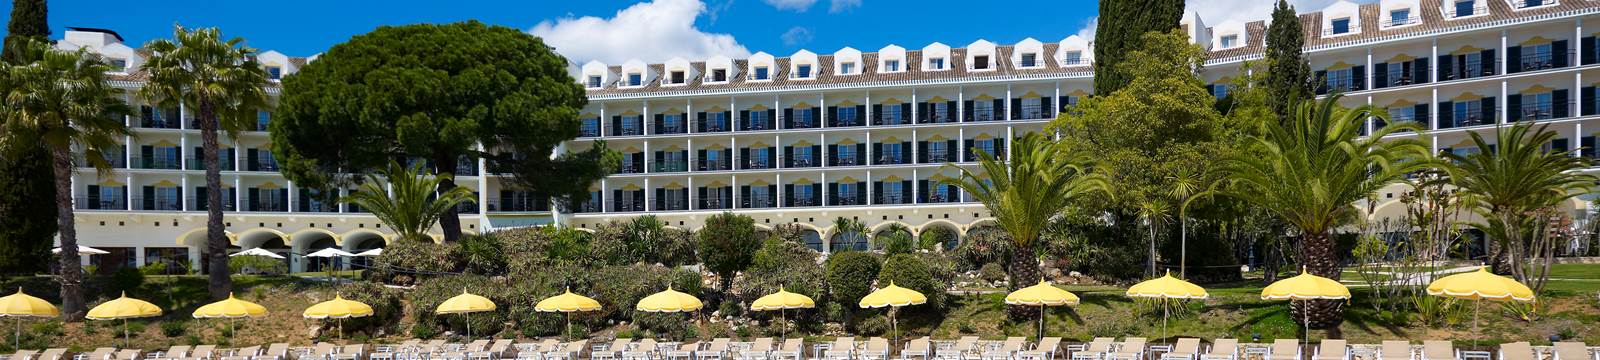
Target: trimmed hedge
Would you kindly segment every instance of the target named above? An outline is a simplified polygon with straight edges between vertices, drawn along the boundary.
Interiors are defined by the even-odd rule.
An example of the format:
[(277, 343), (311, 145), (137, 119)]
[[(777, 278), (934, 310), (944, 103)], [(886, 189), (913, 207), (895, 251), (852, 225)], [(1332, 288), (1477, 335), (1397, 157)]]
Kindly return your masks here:
[(928, 299), (927, 305), (935, 309), (942, 309), (945, 291), (948, 287), (943, 283), (935, 279), (927, 263), (917, 256), (909, 254), (892, 255), (883, 263), (882, 268), (878, 275), (878, 287), (885, 287), (892, 283), (901, 287), (917, 291), (925, 295)]

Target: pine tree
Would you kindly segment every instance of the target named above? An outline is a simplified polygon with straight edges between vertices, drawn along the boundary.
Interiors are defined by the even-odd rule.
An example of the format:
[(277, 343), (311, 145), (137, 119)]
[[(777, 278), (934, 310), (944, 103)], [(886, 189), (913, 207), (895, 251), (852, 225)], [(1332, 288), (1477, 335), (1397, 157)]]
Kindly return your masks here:
[(1100, 3), (1096, 34), (1094, 42), (1094, 93), (1103, 95), (1111, 93), (1127, 85), (1132, 79), (1129, 75), (1116, 70), (1117, 66), (1125, 59), (1126, 54), (1136, 49), (1140, 44), (1143, 34), (1150, 32), (1164, 32), (1178, 28), (1184, 9), (1184, 0), (1107, 0)]
[[(43, 147), (28, 149), (20, 149), (17, 153), (0, 156), (0, 273), (32, 273), (47, 269), (50, 257), (48, 252), (58, 227), (56, 206), (53, 201), (56, 191), (53, 181), (49, 154)], [(15, 0), (0, 61), (16, 64), (32, 60), (22, 58), (22, 39), (32, 38), (42, 41), (47, 39), (50, 34), (46, 16), (45, 0)]]
[(1266, 40), (1265, 56), (1269, 67), (1265, 86), (1268, 90), (1267, 105), (1282, 123), (1287, 119), (1296, 103), (1311, 98), (1313, 90), (1310, 67), (1303, 55), (1304, 35), (1301, 22), (1293, 7), (1284, 0), (1279, 0), (1272, 14), (1271, 21)]

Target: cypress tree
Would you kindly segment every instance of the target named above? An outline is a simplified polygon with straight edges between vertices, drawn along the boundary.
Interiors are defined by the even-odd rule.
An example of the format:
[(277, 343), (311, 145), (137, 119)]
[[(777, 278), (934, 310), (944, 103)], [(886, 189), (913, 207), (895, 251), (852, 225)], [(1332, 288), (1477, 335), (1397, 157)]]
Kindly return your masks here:
[(1293, 7), (1284, 0), (1279, 0), (1272, 14), (1266, 40), (1265, 57), (1268, 63), (1268, 73), (1265, 78), (1267, 91), (1266, 103), (1281, 123), (1290, 116), (1295, 103), (1312, 97), (1313, 90), (1310, 67), (1303, 55), (1304, 35), (1301, 22)]
[[(57, 212), (54, 200), (55, 192), (49, 154), (41, 147), (26, 147), (0, 152), (0, 273), (31, 273), (46, 270), (50, 258), (48, 250), (51, 246), (57, 229)], [(23, 63), (32, 59), (22, 59), (21, 40), (31, 38), (41, 41), (48, 40), (49, 32), (45, 0), (15, 0), (0, 61)]]
[(1166, 32), (1178, 28), (1184, 9), (1184, 0), (1107, 0), (1100, 3), (1096, 34), (1094, 42), (1094, 93), (1103, 95), (1112, 93), (1127, 85), (1133, 79), (1127, 74), (1116, 68), (1125, 60), (1124, 56), (1138, 48), (1142, 35), (1149, 32)]

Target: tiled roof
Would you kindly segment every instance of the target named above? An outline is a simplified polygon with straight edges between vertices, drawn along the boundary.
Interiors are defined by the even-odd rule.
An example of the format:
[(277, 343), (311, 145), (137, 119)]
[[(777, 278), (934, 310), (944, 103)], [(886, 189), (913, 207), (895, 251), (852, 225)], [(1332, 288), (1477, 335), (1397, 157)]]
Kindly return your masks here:
[[(658, 80), (641, 87), (619, 88), (615, 82), (598, 89), (587, 90), (591, 97), (631, 97), (640, 95), (729, 90), (769, 90), (811, 86), (836, 86), (857, 83), (877, 83), (928, 80), (952, 80), (999, 76), (1030, 77), (1063, 77), (1088, 75), (1093, 69), (1088, 63), (1064, 67), (1057, 63), (1056, 53), (1061, 43), (1044, 43), (1043, 53), (1039, 55), (1044, 67), (1018, 70), (1010, 62), (1014, 46), (996, 46), (995, 70), (976, 72), (966, 70), (965, 48), (952, 48), (947, 64), (950, 69), (939, 71), (922, 71), (921, 50), (906, 50), (907, 59), (898, 73), (877, 73), (877, 52), (862, 52), (864, 74), (839, 76), (833, 75), (831, 55), (818, 55), (818, 65), (813, 80), (789, 80), (787, 57), (776, 57), (771, 81), (745, 81), (741, 75), (724, 84), (702, 84), (698, 78), (689, 80), (687, 85), (661, 87)], [(1488, 14), (1461, 19), (1445, 20), (1440, 9), (1444, 0), (1421, 0), (1417, 10), (1420, 24), (1384, 28), (1380, 3), (1359, 4), (1359, 32), (1346, 35), (1323, 37), (1322, 12), (1299, 14), (1308, 49), (1315, 50), (1382, 41), (1408, 36), (1424, 36), (1452, 30), (1496, 26), (1515, 20), (1534, 20), (1582, 14), (1600, 13), (1600, 0), (1561, 0), (1559, 5), (1514, 11), (1506, 0), (1485, 0)], [(1265, 46), (1266, 22), (1259, 20), (1246, 23), (1246, 45), (1239, 47), (1212, 51), (1209, 56), (1213, 63), (1228, 62), (1259, 57)], [(736, 59), (733, 64), (742, 74), (747, 62)], [(704, 74), (704, 62), (695, 63), (698, 73)], [(621, 74), (620, 67), (612, 66), (609, 70), (614, 74)], [(657, 64), (649, 66), (659, 74), (661, 67)]]

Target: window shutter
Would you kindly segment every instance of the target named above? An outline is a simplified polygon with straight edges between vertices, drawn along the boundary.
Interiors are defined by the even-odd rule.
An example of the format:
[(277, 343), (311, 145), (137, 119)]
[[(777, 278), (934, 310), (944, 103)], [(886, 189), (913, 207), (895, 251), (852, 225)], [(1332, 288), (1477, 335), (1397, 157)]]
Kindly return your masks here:
[[(861, 118), (867, 114), (867, 109), (866, 105), (857, 105), (855, 113), (856, 119), (854, 119), (856, 124), (860, 125), (865, 123), (863, 118)], [(874, 119), (878, 118), (875, 115)]]
[(1005, 103), (1005, 99), (993, 99), (993, 115), (994, 120), (1003, 120), (1006, 113)]
[(994, 139), (994, 144), (995, 154), (993, 154), (997, 159), (1004, 160), (1008, 159), (1009, 152), (1006, 149), (1007, 141), (1003, 141), (1003, 139)]
[(739, 148), (739, 163), (740, 169), (749, 169), (748, 163), (750, 160), (749, 153), (751, 148)]
[(950, 121), (960, 121), (957, 119), (958, 109), (956, 101), (947, 101), (946, 104), (946, 118), (953, 120)]
[(1495, 97), (1484, 97), (1481, 101), (1481, 121), (1486, 124), (1493, 124), (1497, 123), (1499, 119), (1496, 115), (1495, 109), (1496, 109)]
[(783, 205), (787, 207), (788, 206), (794, 206), (794, 200), (796, 196), (794, 193), (794, 184), (784, 184), (784, 194), (786, 194), (783, 200)]
[(252, 149), (247, 149), (247, 170), (253, 171), (257, 169), (257, 165), (259, 157), (259, 153), (258, 149), (250, 148)]
[(749, 130), (750, 127), (749, 122), (749, 110), (741, 110), (739, 113), (738, 129), (742, 131)]
[(958, 162), (957, 154), (959, 154), (958, 149), (962, 149), (958, 145), (958, 140), (952, 139), (947, 140), (946, 155), (946, 161), (951, 162)]
[(1580, 54), (1580, 61), (1582, 65), (1588, 65), (1596, 62), (1596, 38), (1592, 36), (1581, 38), (1578, 51)]
[(961, 121), (973, 121), (973, 115), (974, 111), (973, 106), (973, 100), (965, 100), (963, 104)]
[(1425, 129), (1431, 129), (1432, 127), (1431, 121), (1429, 115), (1429, 106), (1426, 104), (1419, 104), (1414, 106), (1414, 120)]
[(831, 156), (827, 160), (827, 166), (838, 166), (838, 146), (834, 144), (829, 144), (831, 145), (827, 145), (828, 152)]
[(896, 120), (897, 124), (905, 124), (911, 122), (910, 115), (912, 112), (910, 103), (901, 103), (901, 110), (899, 116)]
[(882, 104), (872, 104), (872, 125), (880, 125), (883, 123), (883, 119)]
[(1552, 118), (1565, 118), (1569, 116), (1570, 91), (1566, 89), (1558, 89), (1552, 91)]
[(1506, 61), (1507, 74), (1520, 72), (1524, 69), (1521, 68), (1522, 63), (1520, 58), (1521, 52), (1520, 46), (1512, 46), (1508, 47), (1507, 46)]
[(784, 129), (790, 129), (794, 128), (793, 116), (794, 110), (793, 108), (784, 108), (783, 111), (783, 120), (782, 124)]
[(868, 155), (866, 151), (866, 143), (859, 143), (855, 145), (855, 150), (857, 161), (852, 165), (864, 165), (867, 163), (866, 160)]
[(1021, 107), (1022, 99), (1020, 98), (1012, 98), (1009, 111), (1010, 115), (1010, 119), (1022, 119), (1022, 111)]
[[(1492, 75), (1496, 73), (1495, 70), (1495, 50), (1491, 49), (1481, 51), (1480, 59), (1489, 59), (1487, 60), (1481, 61), (1480, 66), (1483, 74)], [(1508, 56), (1508, 68), (1515, 68), (1515, 66), (1511, 66), (1510, 61), (1516, 61), (1520, 64), (1520, 59), (1517, 59), (1515, 55), (1520, 50), (1512, 50), (1508, 49), (1508, 53), (1514, 56)]]
[(732, 124), (732, 110), (723, 111), (723, 123), (719, 125), (723, 125), (722, 131), (729, 131)]
[(769, 207), (777, 203), (777, 185), (768, 185), (768, 191), (767, 195)]
[(1057, 101), (1058, 99), (1057, 105), (1060, 111), (1066, 111), (1070, 105), (1068, 100), (1069, 96), (1061, 96), (1057, 97)]
[[(777, 115), (776, 117), (777, 109), (769, 109), (765, 112), (767, 112), (767, 121), (769, 122), (768, 127), (775, 127), (776, 123)], [(770, 128), (766, 130), (772, 130)]]
[(882, 143), (872, 143), (872, 151), (868, 158), (872, 161), (869, 163), (876, 165), (880, 165), (884, 163), (878, 159), (885, 157), (882, 154)]
[(1441, 129), (1446, 128), (1457, 127), (1453, 115), (1453, 103), (1448, 101), (1438, 103), (1438, 113), (1439, 123), (1437, 127)]
[(249, 188), (247, 193), (248, 199), (248, 205), (247, 209), (251, 211), (259, 211), (259, 204), (260, 196), (258, 188)]
[(1521, 111), (1521, 94), (1512, 94), (1508, 96), (1507, 110), (1508, 116), (1507, 122), (1512, 122), (1519, 121), (1522, 117), (1520, 113)]
[(919, 179), (917, 182), (917, 189), (916, 202), (920, 203), (924, 203), (928, 201), (929, 180), (923, 179)]
[(972, 148), (974, 145), (972, 139), (965, 139), (962, 146), (963, 154), (962, 161), (975, 161), (974, 154)]
[(1413, 60), (1412, 65), (1411, 83), (1416, 84), (1429, 83), (1428, 59), (1419, 59)]
[(837, 106), (829, 106), (827, 109), (827, 117), (826, 121), (827, 127), (833, 127), (838, 126), (838, 115)]
[(926, 123), (929, 117), (928, 113), (929, 105), (927, 102), (922, 102), (917, 104), (917, 108), (916, 121), (919, 123)]
[(706, 132), (707, 128), (706, 119), (706, 112), (699, 112), (695, 115), (697, 116), (696, 127), (695, 132)]
[(612, 131), (610, 135), (614, 136), (619, 135), (621, 130), (622, 124), (621, 116), (620, 115), (614, 116), (612, 118), (610, 130)]
[(751, 187), (748, 185), (741, 185), (740, 188), (739, 199), (740, 197), (739, 206), (737, 207), (743, 208), (747, 208), (751, 207)]
[[(812, 107), (811, 110), (811, 114), (813, 114), (813, 116), (818, 116), (818, 114), (822, 114), (821, 108), (819, 107)], [(817, 124), (812, 127), (818, 127), (821, 123), (822, 125), (821, 119), (813, 119), (813, 124)]]
[(811, 162), (812, 166), (816, 166), (821, 163), (821, 146), (819, 145), (812, 146), (811, 158)]
[(900, 198), (902, 203), (907, 203), (911, 199), (913, 194), (912, 192), (913, 186), (911, 180), (901, 180), (901, 191)]
[(706, 159), (707, 149), (697, 149), (696, 166), (696, 171), (705, 171), (707, 167), (706, 166)]
[(929, 158), (928, 153), (928, 141), (917, 141), (917, 156), (916, 163), (927, 163)]
[(1580, 101), (1582, 108), (1581, 115), (1586, 116), (1596, 114), (1595, 104), (1596, 100), (1596, 88), (1592, 86), (1587, 87), (1580, 88)]
[(873, 199), (869, 199), (870, 203), (875, 205), (883, 202), (879, 199), (883, 199), (885, 197), (883, 193), (883, 181), (875, 181), (872, 183), (873, 189), (872, 193), (874, 197)]
[(1366, 69), (1364, 65), (1355, 65), (1352, 70), (1353, 86), (1353, 90), (1365, 90), (1367, 72), (1365, 72)]
[(912, 144), (908, 141), (901, 143), (900, 152), (900, 163), (909, 163), (912, 155), (911, 148)]
[(654, 114), (653, 119), (652, 134), (659, 134), (663, 133), (664, 118), (664, 114), (658, 114)]
[(155, 188), (152, 186), (144, 186), (142, 189), (142, 209), (147, 210), (153, 210), (155, 206)]
[(1437, 70), (1437, 78), (1441, 81), (1452, 79), (1452, 64), (1453, 56), (1449, 55), (1442, 55), (1437, 58), (1439, 68)]
[(867, 199), (866, 182), (857, 182), (855, 188), (855, 204), (865, 204)]
[(697, 189), (697, 204), (696, 204), (699, 209), (705, 209), (707, 206), (707, 188), (703, 186), (698, 188)]
[(1594, 136), (1585, 136), (1580, 139), (1583, 152), (1587, 154), (1591, 157), (1595, 157), (1594, 152), (1596, 144)]
[(288, 200), (288, 190), (281, 189), (276, 191), (278, 199), (278, 204), (280, 207), (280, 211), (287, 210)]
[(1388, 79), (1388, 63), (1375, 63), (1373, 69), (1373, 75), (1374, 83), (1372, 87), (1375, 89), (1388, 87), (1390, 83), (1390, 79)]
[(1055, 109), (1052, 104), (1051, 97), (1046, 96), (1040, 98), (1040, 107), (1044, 117), (1047, 118), (1055, 118)]
[(1552, 65), (1557, 68), (1569, 66), (1568, 49), (1568, 40), (1556, 40), (1551, 43)]

